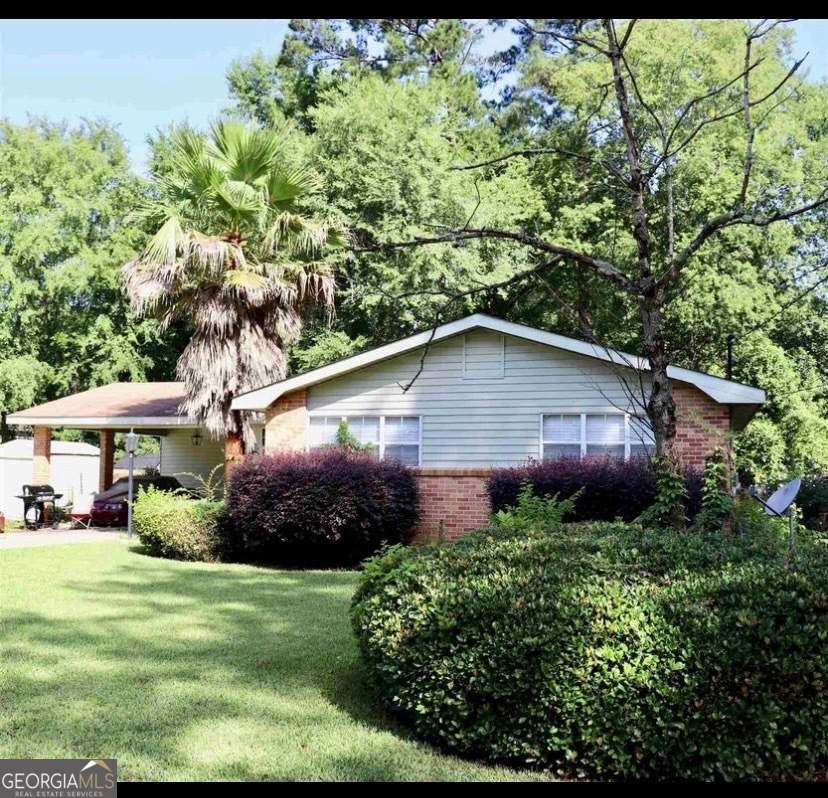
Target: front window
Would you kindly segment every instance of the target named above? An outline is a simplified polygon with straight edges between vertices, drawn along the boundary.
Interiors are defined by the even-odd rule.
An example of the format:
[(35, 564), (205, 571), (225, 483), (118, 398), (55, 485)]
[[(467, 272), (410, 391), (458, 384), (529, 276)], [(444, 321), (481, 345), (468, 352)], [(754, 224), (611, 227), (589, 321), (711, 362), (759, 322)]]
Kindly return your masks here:
[(419, 466), (421, 459), (421, 448), (420, 437), (421, 418), (416, 416), (407, 417), (361, 416), (310, 416), (308, 430), (308, 448), (312, 449), (336, 444), (338, 428), (343, 421), (347, 422), (349, 430), (359, 443), (372, 446), (381, 459), (397, 460), (407, 466)]
[(542, 416), (541, 456), (545, 461), (566, 456), (584, 457), (593, 456), (608, 456), (620, 460), (649, 456), (653, 447), (653, 436), (646, 421), (624, 413), (573, 413), (569, 414), (551, 414)]

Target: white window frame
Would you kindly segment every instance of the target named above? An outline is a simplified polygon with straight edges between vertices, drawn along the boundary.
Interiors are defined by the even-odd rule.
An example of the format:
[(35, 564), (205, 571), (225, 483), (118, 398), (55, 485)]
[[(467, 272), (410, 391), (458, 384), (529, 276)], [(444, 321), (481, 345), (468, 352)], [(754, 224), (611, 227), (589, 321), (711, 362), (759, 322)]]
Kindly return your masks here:
[(492, 376), (476, 376), (472, 373), (467, 372), (466, 358), (467, 354), (467, 334), (462, 335), (462, 380), (478, 381), (497, 380), (505, 379), (505, 351), (506, 335), (499, 335), (500, 341), (500, 373)]
[[(396, 414), (382, 415), (374, 413), (354, 413), (347, 415), (322, 411), (316, 411), (307, 413), (305, 443), (305, 450), (310, 452), (310, 428), (311, 418), (337, 418), (341, 421), (346, 421), (350, 418), (379, 418), (379, 460), (385, 460), (385, 425), (386, 419), (405, 418), (416, 418), (418, 422), (418, 460), (416, 466), (409, 467), (421, 467), (423, 447), (423, 416), (418, 414)], [(415, 444), (402, 444), (406, 446)]]
[(548, 441), (544, 439), (544, 418), (548, 416), (580, 416), (580, 459), (586, 458), (587, 452), (586, 429), (586, 416), (607, 416), (612, 415), (624, 417), (624, 462), (629, 462), (631, 453), (631, 431), (630, 418), (636, 414), (621, 412), (616, 409), (606, 410), (597, 408), (589, 411), (571, 410), (554, 410), (542, 412), (539, 416), (539, 447), (538, 451), (539, 459), (544, 462), (544, 445), (576, 445), (560, 441)]

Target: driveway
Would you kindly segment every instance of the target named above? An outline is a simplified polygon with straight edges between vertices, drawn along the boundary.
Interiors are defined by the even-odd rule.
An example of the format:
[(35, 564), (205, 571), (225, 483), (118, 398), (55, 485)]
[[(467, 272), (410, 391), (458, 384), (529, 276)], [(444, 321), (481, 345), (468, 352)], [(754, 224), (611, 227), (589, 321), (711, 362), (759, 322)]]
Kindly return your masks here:
[(0, 550), (54, 545), (72, 543), (79, 543), (100, 542), (110, 540), (127, 540), (126, 533), (116, 530), (96, 530), (43, 530), (20, 532), (13, 532), (0, 534)]

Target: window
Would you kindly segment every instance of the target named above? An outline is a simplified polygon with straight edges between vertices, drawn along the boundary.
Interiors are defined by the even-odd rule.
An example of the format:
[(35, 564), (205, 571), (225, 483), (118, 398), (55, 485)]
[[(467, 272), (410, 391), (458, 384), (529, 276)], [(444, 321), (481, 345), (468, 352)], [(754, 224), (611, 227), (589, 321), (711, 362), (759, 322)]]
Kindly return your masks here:
[(648, 456), (653, 446), (653, 436), (646, 422), (636, 417), (621, 413), (603, 413), (583, 414), (557, 414), (543, 415), (541, 425), (541, 455), (544, 460), (555, 459), (564, 456), (609, 456), (621, 460)]
[(383, 419), (384, 425), (384, 448), (380, 455), (384, 459), (395, 459), (406, 465), (413, 466), (419, 465), (420, 457), (420, 419), (416, 417), (388, 417)]
[(420, 440), (421, 418), (416, 416), (391, 417), (369, 416), (310, 416), (308, 426), (308, 449), (336, 444), (338, 426), (342, 421), (346, 421), (351, 432), (361, 444), (373, 444), (380, 459), (394, 459), (410, 466), (419, 466), (421, 457), (421, 444)]

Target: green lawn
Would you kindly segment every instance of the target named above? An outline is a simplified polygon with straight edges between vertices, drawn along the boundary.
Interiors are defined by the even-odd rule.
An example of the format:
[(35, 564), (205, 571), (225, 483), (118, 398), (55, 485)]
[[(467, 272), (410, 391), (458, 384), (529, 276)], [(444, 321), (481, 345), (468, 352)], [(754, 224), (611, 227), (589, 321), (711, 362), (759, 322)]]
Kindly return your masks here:
[(118, 542), (0, 551), (0, 757), (117, 757), (122, 780), (503, 780), (530, 776), (455, 759), (415, 742), (374, 708), (358, 659), (348, 621), (349, 601), (357, 579), (354, 573), (272, 571), (243, 566), (188, 564), (152, 559)]

